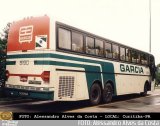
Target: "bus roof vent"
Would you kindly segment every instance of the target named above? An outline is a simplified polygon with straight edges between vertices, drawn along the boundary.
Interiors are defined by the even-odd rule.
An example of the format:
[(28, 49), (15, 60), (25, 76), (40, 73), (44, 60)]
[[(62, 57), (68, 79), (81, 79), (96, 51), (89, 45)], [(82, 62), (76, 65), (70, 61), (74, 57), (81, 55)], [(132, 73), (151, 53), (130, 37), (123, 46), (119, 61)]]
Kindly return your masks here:
[(72, 98), (74, 94), (74, 86), (75, 80), (74, 76), (59, 76), (59, 83), (58, 96), (60, 99), (65, 98)]

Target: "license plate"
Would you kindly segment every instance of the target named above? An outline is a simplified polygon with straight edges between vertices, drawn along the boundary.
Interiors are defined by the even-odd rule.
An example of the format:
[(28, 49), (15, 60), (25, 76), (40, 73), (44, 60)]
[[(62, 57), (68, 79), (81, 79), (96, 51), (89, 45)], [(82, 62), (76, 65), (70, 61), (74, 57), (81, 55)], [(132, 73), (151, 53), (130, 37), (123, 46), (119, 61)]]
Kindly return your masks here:
[(30, 94), (27, 92), (19, 92), (19, 95), (22, 96), (28, 96)]

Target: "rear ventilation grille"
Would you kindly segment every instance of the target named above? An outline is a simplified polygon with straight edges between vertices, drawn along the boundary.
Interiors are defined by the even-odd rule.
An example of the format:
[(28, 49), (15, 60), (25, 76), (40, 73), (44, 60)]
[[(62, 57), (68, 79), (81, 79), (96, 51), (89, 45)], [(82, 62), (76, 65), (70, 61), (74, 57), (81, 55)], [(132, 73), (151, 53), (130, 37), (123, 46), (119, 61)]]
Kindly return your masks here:
[(60, 76), (59, 79), (59, 87), (58, 96), (60, 99), (64, 97), (71, 98), (73, 97), (74, 93), (74, 88), (75, 78), (72, 76)]

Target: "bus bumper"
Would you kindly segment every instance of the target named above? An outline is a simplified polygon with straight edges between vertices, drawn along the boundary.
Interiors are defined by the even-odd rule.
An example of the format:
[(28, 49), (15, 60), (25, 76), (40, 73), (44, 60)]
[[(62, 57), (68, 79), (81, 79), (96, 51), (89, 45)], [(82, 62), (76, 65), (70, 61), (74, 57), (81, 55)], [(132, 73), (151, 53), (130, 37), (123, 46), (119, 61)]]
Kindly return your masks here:
[(49, 100), (53, 100), (54, 96), (54, 92), (52, 91), (33, 91), (29, 90), (17, 89), (9, 88), (5, 88), (4, 91), (5, 91), (5, 95), (9, 96), (20, 97), (30, 98), (34, 99)]

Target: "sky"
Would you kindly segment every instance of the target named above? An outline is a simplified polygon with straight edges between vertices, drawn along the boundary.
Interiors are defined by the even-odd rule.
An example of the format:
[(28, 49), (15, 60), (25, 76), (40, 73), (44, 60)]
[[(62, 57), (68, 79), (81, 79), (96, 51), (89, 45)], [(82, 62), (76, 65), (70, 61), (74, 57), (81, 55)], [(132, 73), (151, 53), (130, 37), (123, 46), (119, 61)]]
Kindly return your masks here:
[[(0, 33), (9, 21), (11, 22), (23, 19), (27, 17), (32, 17), (47, 15), (54, 18), (58, 21), (62, 22), (97, 35), (126, 45), (144, 51), (149, 52), (149, 23), (150, 25), (149, 18), (149, 0), (0, 0), (1, 5), (0, 10)], [(160, 0), (151, 0), (151, 43), (152, 41), (151, 48), (151, 53), (155, 56), (156, 64), (160, 63), (160, 20)]]

